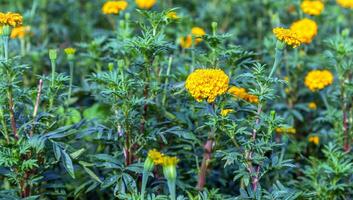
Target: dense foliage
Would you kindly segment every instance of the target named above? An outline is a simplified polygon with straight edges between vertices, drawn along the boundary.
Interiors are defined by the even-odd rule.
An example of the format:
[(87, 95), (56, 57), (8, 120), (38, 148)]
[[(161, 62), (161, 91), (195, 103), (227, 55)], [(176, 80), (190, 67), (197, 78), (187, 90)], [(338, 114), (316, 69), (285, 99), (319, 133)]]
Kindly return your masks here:
[(353, 198), (353, 100), (353, 32), (353, 0), (112, 0), (0, 0), (0, 199), (106, 199), (147, 200), (162, 199), (180, 200), (267, 199), (309, 199), (336, 200)]

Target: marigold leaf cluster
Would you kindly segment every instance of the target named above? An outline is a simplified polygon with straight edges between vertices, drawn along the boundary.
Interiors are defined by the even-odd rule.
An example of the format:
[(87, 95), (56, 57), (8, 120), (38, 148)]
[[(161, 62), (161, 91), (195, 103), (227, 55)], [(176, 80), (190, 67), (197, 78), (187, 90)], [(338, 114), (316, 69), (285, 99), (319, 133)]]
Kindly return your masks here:
[(206, 100), (210, 103), (214, 102), (217, 96), (224, 94), (228, 90), (229, 84), (229, 78), (225, 72), (220, 69), (198, 69), (191, 73), (188, 77), (186, 81), (185, 86), (189, 93), (199, 102)]
[(273, 29), (273, 32), (276, 37), (279, 41), (281, 41), (294, 48), (295, 48), (301, 45), (301, 40), (298, 34), (294, 31), (293, 30), (280, 27), (277, 27)]
[(304, 0), (301, 4), (301, 10), (306, 14), (315, 16), (320, 15), (323, 11), (325, 6), (323, 2), (320, 0)]
[(334, 76), (333, 75), (330, 71), (326, 70), (312, 70), (306, 75), (305, 80), (304, 82), (307, 88), (314, 92), (325, 88), (326, 87), (332, 84), (334, 80)]
[(118, 12), (125, 10), (127, 8), (128, 4), (129, 3), (123, 0), (122, 0), (120, 1), (108, 1), (103, 5), (102, 9), (102, 13), (107, 15), (111, 14), (115, 14), (116, 15), (120, 13)]
[(235, 87), (237, 86), (233, 86), (229, 88), (228, 93), (232, 95), (236, 98), (241, 99), (247, 101), (251, 103), (257, 103), (259, 102), (259, 98), (255, 95), (249, 94), (246, 90), (245, 88)]

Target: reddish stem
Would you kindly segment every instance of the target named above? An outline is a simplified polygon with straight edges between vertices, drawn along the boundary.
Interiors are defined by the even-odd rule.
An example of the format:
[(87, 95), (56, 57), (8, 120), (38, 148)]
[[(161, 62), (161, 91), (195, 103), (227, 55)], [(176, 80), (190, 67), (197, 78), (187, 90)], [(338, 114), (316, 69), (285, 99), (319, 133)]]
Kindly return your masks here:
[(12, 94), (12, 92), (10, 88), (7, 93), (8, 93), (8, 99), (10, 115), (11, 125), (14, 135), (15, 139), (18, 140), (19, 138), (17, 133), (17, 129), (16, 124), (14, 110), (14, 104)]
[(198, 182), (196, 187), (198, 191), (199, 190), (203, 190), (204, 186), (206, 183), (206, 178), (208, 166), (210, 159), (211, 159), (212, 149), (214, 142), (212, 139), (208, 139), (204, 146), (204, 151), (203, 158), (199, 174), (198, 178)]

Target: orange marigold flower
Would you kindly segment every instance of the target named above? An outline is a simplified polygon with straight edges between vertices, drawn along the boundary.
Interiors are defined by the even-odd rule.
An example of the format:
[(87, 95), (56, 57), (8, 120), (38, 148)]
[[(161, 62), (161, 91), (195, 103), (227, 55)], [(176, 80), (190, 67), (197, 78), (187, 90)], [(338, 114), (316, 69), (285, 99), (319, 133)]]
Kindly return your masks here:
[(337, 4), (339, 4), (341, 7), (346, 8), (353, 9), (353, 0), (336, 0)]
[(332, 84), (334, 80), (334, 76), (333, 75), (330, 71), (326, 70), (312, 70), (306, 75), (304, 83), (310, 90), (314, 92), (325, 88), (326, 87)]
[(313, 38), (317, 35), (318, 31), (318, 27), (315, 21), (306, 18), (297, 21), (292, 24), (290, 28), (292, 31), (296, 32), (300, 39), (302, 43), (304, 43), (308, 44), (312, 42)]
[(206, 100), (210, 103), (215, 101), (216, 97), (223, 94), (227, 91), (229, 84), (229, 78), (225, 72), (220, 69), (198, 69), (191, 73), (188, 77), (186, 81), (185, 86), (189, 93), (199, 102)]
[(9, 36), (13, 39), (18, 38), (20, 38), (20, 39), (25, 37), (26, 34), (30, 32), (30, 27), (28, 26), (18, 26), (20, 27), (16, 27), (11, 30), (11, 35)]
[(23, 24), (23, 18), (20, 14), (16, 13), (9, 12), (7, 13), (1, 13), (0, 11), (0, 25), (4, 26), (8, 25), (9, 26), (16, 27)]
[(183, 48), (190, 48), (192, 45), (192, 37), (193, 36), (189, 35), (185, 37), (181, 37), (180, 40), (180, 46)]
[(222, 109), (221, 112), (221, 116), (225, 117), (226, 116), (230, 113), (234, 111), (233, 109)]
[(283, 27), (278, 27), (273, 29), (273, 32), (277, 39), (281, 41), (294, 48), (300, 46), (301, 42), (300, 38), (297, 33), (291, 30), (292, 29), (281, 28)]
[(301, 8), (304, 13), (310, 15), (319, 15), (323, 12), (324, 8), (324, 3), (320, 0), (304, 0), (301, 4)]
[(193, 27), (191, 31), (191, 34), (196, 38), (195, 40), (195, 44), (196, 44), (202, 41), (202, 36), (206, 35), (206, 34), (205, 30), (199, 27)]
[(253, 103), (257, 104), (259, 101), (258, 97), (254, 95), (248, 93), (245, 88), (235, 87), (237, 86), (231, 86), (233, 87), (229, 88), (228, 93), (229, 93), (235, 97), (239, 99), (242, 99), (251, 103)]
[(309, 136), (308, 139), (308, 141), (317, 145), (319, 144), (320, 140), (321, 139), (317, 136)]
[(135, 0), (135, 2), (138, 8), (143, 9), (150, 9), (156, 4), (157, 0)]
[(111, 14), (115, 14), (116, 15), (120, 13), (118, 12), (125, 10), (127, 8), (128, 4), (126, 1), (120, 0), (122, 1), (108, 1), (103, 5), (102, 9), (102, 13), (107, 15)]
[(308, 104), (308, 108), (312, 110), (316, 110), (317, 108), (317, 106), (315, 102), (311, 102)]

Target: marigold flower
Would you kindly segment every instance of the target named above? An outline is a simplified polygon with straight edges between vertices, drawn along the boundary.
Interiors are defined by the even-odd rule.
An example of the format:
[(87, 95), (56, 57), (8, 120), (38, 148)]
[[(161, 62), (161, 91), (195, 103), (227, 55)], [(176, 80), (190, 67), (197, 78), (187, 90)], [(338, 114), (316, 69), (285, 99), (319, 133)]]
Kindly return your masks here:
[(330, 71), (326, 70), (312, 70), (306, 75), (304, 83), (310, 90), (314, 92), (325, 88), (326, 87), (332, 84), (334, 80), (334, 76), (333, 75)]
[(185, 37), (181, 37), (179, 43), (180, 41), (180, 45), (181, 47), (186, 49), (191, 47), (192, 45), (192, 37), (193, 36), (189, 35)]
[(30, 27), (28, 26), (18, 26), (20, 27), (16, 27), (11, 30), (11, 35), (9, 36), (13, 39), (18, 38), (20, 38), (20, 39), (25, 37), (26, 34), (30, 32)]
[(76, 53), (76, 49), (74, 48), (68, 47), (70, 48), (65, 48), (64, 50), (67, 55), (74, 55)]
[(175, 180), (177, 176), (176, 166), (179, 161), (180, 160), (176, 157), (165, 156), (163, 159), (163, 171), (164, 175), (168, 181), (175, 181)]
[(339, 4), (341, 7), (346, 8), (353, 9), (353, 0), (336, 0), (337, 4)]
[(230, 113), (234, 111), (233, 109), (222, 109), (221, 112), (221, 116), (225, 117), (226, 116)]
[(153, 161), (155, 165), (163, 164), (164, 160), (164, 154), (161, 153), (155, 149), (153, 149), (149, 151), (148, 154), (148, 158), (149, 158)]
[(150, 9), (156, 4), (157, 0), (135, 0), (135, 4), (136, 3), (138, 8), (143, 9)]
[(20, 14), (16, 13), (9, 12), (7, 13), (1, 13), (0, 11), (0, 25), (4, 26), (8, 25), (9, 26), (16, 27), (23, 24), (23, 18)]
[(315, 102), (311, 102), (308, 104), (308, 108), (312, 110), (316, 110), (317, 108), (317, 106)]
[(220, 69), (198, 69), (191, 73), (188, 77), (186, 81), (185, 86), (189, 93), (199, 102), (203, 101), (205, 99), (210, 103), (215, 101), (216, 97), (225, 93), (229, 86), (229, 77), (225, 73), (225, 72)]
[(202, 38), (201, 37), (205, 35), (206, 35), (206, 34), (205, 30), (199, 27), (193, 27), (191, 31), (191, 33), (195, 38), (195, 44), (196, 44), (202, 41)]
[(176, 20), (180, 18), (176, 12), (172, 11), (171, 11), (169, 12), (168, 12), (166, 16), (167, 18), (172, 20)]
[(245, 88), (235, 87), (237, 86), (231, 86), (233, 87), (229, 88), (228, 93), (229, 93), (235, 97), (239, 99), (242, 99), (251, 103), (258, 103), (259, 101), (258, 97), (254, 95), (248, 93)]
[(296, 134), (296, 129), (292, 127), (278, 127), (275, 129), (277, 133), (283, 133), (292, 134)]
[(300, 46), (301, 42), (300, 38), (297, 33), (291, 30), (292, 29), (281, 28), (283, 27), (278, 27), (273, 29), (273, 32), (278, 40), (279, 40), (286, 43), (286, 44), (295, 48), (299, 46)]
[(292, 24), (290, 28), (292, 31), (296, 32), (300, 39), (302, 43), (304, 43), (308, 44), (312, 42), (313, 38), (317, 35), (318, 29), (316, 22), (310, 19), (305, 18), (297, 21)]
[(317, 145), (319, 144), (320, 140), (321, 139), (317, 136), (309, 136), (308, 139), (308, 141)]
[(301, 4), (301, 8), (304, 13), (310, 15), (319, 15), (323, 12), (324, 8), (324, 3), (320, 0), (304, 0)]
[(111, 14), (115, 14), (116, 15), (120, 13), (118, 12), (125, 10), (127, 8), (128, 4), (126, 1), (122, 0), (120, 1), (108, 1), (103, 5), (102, 9), (102, 13), (107, 15)]

